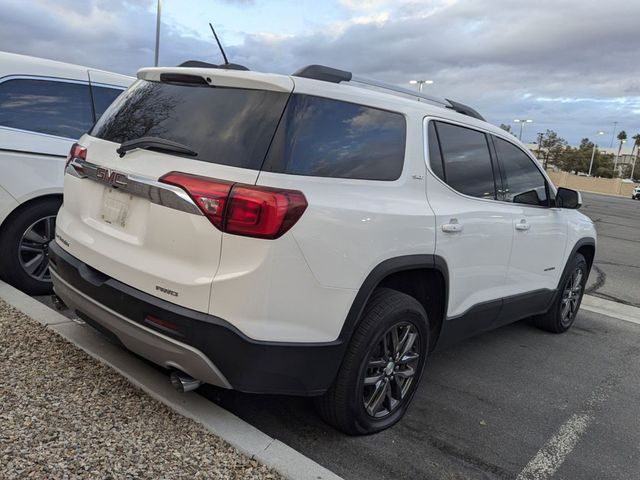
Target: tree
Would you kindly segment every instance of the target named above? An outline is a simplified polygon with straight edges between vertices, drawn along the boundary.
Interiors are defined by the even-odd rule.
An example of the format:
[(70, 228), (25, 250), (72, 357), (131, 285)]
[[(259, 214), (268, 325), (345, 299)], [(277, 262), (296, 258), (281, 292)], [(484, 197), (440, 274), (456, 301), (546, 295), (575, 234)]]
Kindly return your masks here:
[(558, 135), (555, 131), (547, 129), (543, 136), (539, 146), (543, 151), (542, 155), (545, 170), (547, 167), (549, 162), (556, 164), (567, 145), (566, 140), (558, 136)]
[[(619, 141), (619, 146), (615, 162), (614, 163), (614, 169), (615, 171), (616, 166), (615, 166), (619, 159), (623, 143), (625, 142), (627, 138), (627, 133), (623, 130), (621, 130), (617, 136), (617, 138)], [(614, 178), (616, 175), (617, 177), (617, 172), (614, 171)]]
[(511, 125), (506, 125), (508, 124), (501, 123), (499, 127), (500, 128), (514, 136), (516, 136), (516, 135), (512, 130), (512, 129)]
[(633, 157), (634, 152), (635, 150), (636, 154), (631, 171), (629, 178), (634, 179), (634, 174), (636, 174), (637, 173), (635, 168), (639, 158), (638, 159), (640, 152), (640, 133), (633, 136), (634, 143), (632, 147), (632, 151), (631, 156)]

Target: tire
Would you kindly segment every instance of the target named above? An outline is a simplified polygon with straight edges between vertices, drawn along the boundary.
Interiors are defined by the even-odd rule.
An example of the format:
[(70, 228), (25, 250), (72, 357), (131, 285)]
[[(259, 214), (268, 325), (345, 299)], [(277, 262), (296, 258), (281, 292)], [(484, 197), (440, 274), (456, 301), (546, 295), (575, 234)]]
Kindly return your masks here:
[(573, 325), (582, 300), (589, 271), (587, 262), (582, 254), (578, 253), (570, 260), (569, 265), (560, 283), (560, 287), (553, 304), (549, 311), (545, 314), (533, 318), (536, 326), (544, 330), (554, 333), (564, 333)]
[(60, 198), (47, 198), (34, 201), (21, 207), (13, 213), (5, 223), (0, 234), (0, 276), (8, 283), (30, 295), (44, 295), (52, 292), (52, 286), (48, 266), (48, 244), (55, 236), (55, 217), (62, 203)]
[[(412, 297), (400, 292), (385, 288), (379, 288), (374, 291), (365, 308), (362, 319), (349, 344), (340, 369), (334, 383), (324, 395), (315, 400), (320, 416), (327, 422), (348, 435), (361, 435), (374, 433), (390, 427), (399, 421), (405, 414), (421, 378), (429, 345), (429, 325), (427, 315), (422, 305)], [(394, 346), (393, 360), (389, 360), (390, 346)], [(407, 351), (401, 362), (399, 351)], [(370, 385), (364, 385), (365, 375), (369, 378)], [(375, 395), (388, 390), (388, 395)], [(386, 353), (381, 349), (388, 347)], [(403, 343), (402, 339), (410, 340)], [(381, 402), (375, 401), (382, 398)]]

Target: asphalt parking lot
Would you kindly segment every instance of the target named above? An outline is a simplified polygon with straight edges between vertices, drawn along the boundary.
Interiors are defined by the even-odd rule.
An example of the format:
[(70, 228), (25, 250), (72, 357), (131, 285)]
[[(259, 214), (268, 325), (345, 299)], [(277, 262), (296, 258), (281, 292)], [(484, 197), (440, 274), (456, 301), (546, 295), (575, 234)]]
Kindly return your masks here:
[[(432, 356), (408, 414), (398, 425), (377, 435), (355, 438), (345, 436), (323, 423), (316, 414), (311, 400), (281, 396), (248, 395), (207, 386), (200, 389), (200, 393), (271, 436), (280, 440), (347, 479), (547, 479), (632, 479), (640, 476), (640, 326), (583, 310), (579, 315), (574, 328), (565, 335), (547, 334), (523, 321), (471, 339)], [(599, 243), (594, 270), (589, 281), (589, 293), (640, 307), (640, 201), (585, 193), (583, 211), (593, 219), (598, 229)]]
[(595, 222), (598, 235), (598, 245), (595, 263), (588, 287), (588, 293), (612, 300), (640, 307), (640, 201), (634, 201), (628, 198), (583, 193), (583, 206), (581, 211), (587, 215)]
[[(406, 417), (393, 428), (373, 436), (354, 438), (345, 436), (322, 423), (315, 413), (311, 400), (278, 396), (248, 395), (207, 387), (202, 393), (271, 436), (277, 438), (347, 479), (501, 479), (552, 478), (544, 474), (517, 476), (529, 465), (530, 469), (540, 465), (547, 474), (566, 457), (553, 478), (578, 479), (636, 479), (640, 470), (640, 340), (640, 326), (582, 310), (574, 328), (564, 336), (544, 333), (523, 321), (466, 341), (431, 357), (424, 377)], [(539, 456), (538, 451), (547, 444), (549, 448)], [(570, 448), (574, 438), (578, 444)]]

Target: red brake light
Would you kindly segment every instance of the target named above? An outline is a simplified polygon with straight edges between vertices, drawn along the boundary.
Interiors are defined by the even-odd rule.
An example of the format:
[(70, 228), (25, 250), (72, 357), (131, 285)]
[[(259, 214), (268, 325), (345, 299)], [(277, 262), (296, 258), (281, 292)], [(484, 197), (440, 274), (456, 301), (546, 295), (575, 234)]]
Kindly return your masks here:
[(66, 161), (65, 168), (65, 172), (70, 163), (75, 159), (86, 160), (87, 150), (86, 148), (82, 146), (77, 143), (74, 143), (71, 148)]
[(304, 212), (308, 204), (302, 192), (290, 190), (240, 184), (233, 184), (229, 182), (176, 172), (172, 172), (163, 176), (159, 181), (184, 188), (215, 227), (226, 233), (260, 238), (275, 239), (287, 232), (298, 220)]

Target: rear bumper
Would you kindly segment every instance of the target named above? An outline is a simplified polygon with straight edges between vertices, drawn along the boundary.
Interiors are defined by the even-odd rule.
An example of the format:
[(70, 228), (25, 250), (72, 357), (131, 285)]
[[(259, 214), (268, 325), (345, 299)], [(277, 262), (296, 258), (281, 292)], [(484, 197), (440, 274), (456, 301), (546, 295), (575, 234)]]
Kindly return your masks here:
[[(206, 383), (250, 393), (272, 393), (311, 396), (322, 394), (331, 385), (342, 360), (345, 345), (340, 341), (319, 344), (266, 342), (250, 339), (228, 322), (219, 318), (176, 305), (135, 289), (101, 273), (69, 254), (54, 241), (49, 245), (53, 285), (57, 295), (91, 325), (115, 338), (128, 349), (153, 362), (168, 368), (176, 368)], [(171, 330), (145, 320), (149, 315), (169, 322), (176, 328)]]

